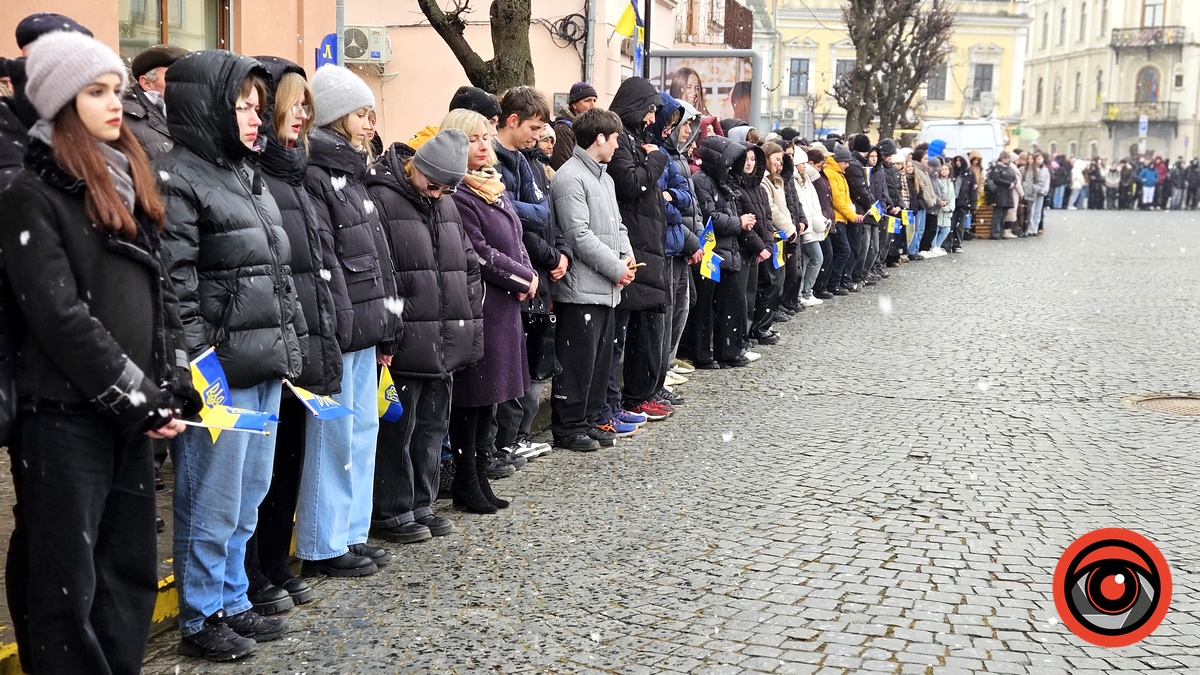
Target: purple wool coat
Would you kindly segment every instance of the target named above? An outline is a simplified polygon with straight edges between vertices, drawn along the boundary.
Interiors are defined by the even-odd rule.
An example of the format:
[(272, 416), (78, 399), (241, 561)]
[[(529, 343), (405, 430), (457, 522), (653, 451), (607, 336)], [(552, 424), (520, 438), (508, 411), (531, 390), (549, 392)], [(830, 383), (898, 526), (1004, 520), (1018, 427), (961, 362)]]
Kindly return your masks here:
[(455, 373), (452, 402), (454, 406), (475, 407), (497, 404), (523, 396), (530, 382), (526, 353), (525, 336), (518, 294), (528, 290), (528, 283), (536, 274), (522, 242), (522, 225), (506, 195), (491, 205), (463, 184), (453, 195), (467, 235), (479, 258), (484, 290), (483, 317), (484, 356), (481, 360)]

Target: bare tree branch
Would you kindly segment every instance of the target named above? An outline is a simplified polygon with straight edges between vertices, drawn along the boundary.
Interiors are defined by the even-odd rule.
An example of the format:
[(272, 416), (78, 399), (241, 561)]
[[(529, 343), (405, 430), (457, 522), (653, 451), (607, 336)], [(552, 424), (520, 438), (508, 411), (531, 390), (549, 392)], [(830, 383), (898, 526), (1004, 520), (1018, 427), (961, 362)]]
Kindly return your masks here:
[(418, 5), (435, 30), (455, 55), (472, 85), (493, 93), (498, 93), (510, 87), (522, 84), (534, 85), (534, 75), (529, 38), (529, 29), (531, 21), (531, 0), (493, 0), (489, 8), (490, 28), (494, 57), (486, 61), (476, 52), (465, 37), (466, 23), (462, 15), (471, 12), (470, 0), (453, 0), (454, 9), (444, 11), (437, 0), (417, 0)]

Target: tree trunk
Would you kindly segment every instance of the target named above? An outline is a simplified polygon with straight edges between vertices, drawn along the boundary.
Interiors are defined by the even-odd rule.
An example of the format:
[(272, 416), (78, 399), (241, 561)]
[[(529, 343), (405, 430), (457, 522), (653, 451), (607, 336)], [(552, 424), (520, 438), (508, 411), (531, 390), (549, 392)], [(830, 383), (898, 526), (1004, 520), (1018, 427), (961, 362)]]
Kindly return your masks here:
[(492, 44), (494, 56), (485, 62), (464, 37), (466, 25), (462, 15), (468, 12), (470, 0), (454, 0), (454, 9), (449, 12), (443, 11), (438, 0), (417, 0), (419, 6), (431, 25), (455, 55), (472, 85), (496, 94), (516, 85), (531, 85), (535, 83), (529, 38), (531, 19), (531, 0), (492, 0), (489, 11)]

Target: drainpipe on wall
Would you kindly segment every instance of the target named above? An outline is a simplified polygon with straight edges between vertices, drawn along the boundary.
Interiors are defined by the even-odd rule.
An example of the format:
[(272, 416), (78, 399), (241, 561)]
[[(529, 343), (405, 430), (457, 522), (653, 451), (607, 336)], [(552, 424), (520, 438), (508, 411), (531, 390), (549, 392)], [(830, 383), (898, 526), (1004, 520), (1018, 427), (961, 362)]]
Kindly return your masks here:
[(345, 9), (344, 0), (335, 0), (336, 14), (336, 48), (337, 66), (344, 66), (344, 32), (345, 28), (344, 11)]
[(582, 82), (593, 83), (594, 74), (595, 44), (594, 37), (596, 25), (596, 0), (587, 0), (585, 11), (585, 43), (583, 63)]

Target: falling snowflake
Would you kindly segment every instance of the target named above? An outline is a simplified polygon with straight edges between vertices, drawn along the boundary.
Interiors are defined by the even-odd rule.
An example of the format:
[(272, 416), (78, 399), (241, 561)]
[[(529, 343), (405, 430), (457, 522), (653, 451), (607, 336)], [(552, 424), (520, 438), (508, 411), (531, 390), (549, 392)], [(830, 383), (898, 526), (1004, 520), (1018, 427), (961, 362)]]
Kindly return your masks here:
[(166, 182), (170, 180), (171, 178), (169, 173), (165, 171), (159, 170), (159, 176), (160, 180)]
[(332, 186), (335, 191), (340, 191), (344, 189), (346, 185), (347, 179), (343, 176), (332, 176), (330, 181)]
[(326, 281), (330, 281), (332, 277), (331, 272), (327, 269), (322, 269), (318, 272), (321, 278)]
[(722, 437), (723, 441), (727, 443), (731, 441), (733, 437), (733, 431), (726, 431), (722, 433)]
[(363, 205), (364, 209), (367, 214), (371, 214), (375, 212), (375, 205), (372, 200), (367, 199), (363, 201)]
[(991, 388), (992, 384), (991, 383), (981, 379), (976, 384), (977, 389), (982, 392), (987, 391)]
[(890, 316), (893, 311), (893, 305), (891, 297), (883, 294), (878, 297), (878, 303), (880, 312), (885, 316)]
[(405, 306), (405, 302), (403, 298), (393, 297), (384, 298), (384, 306), (386, 310), (397, 316), (402, 316)]
[(22, 231), (19, 236), (20, 243), (22, 246), (27, 245), (30, 238), (30, 231)]

